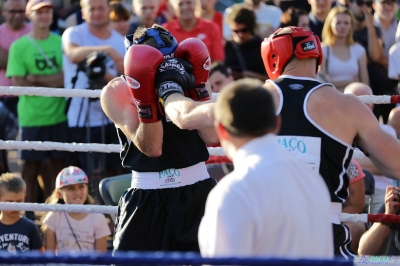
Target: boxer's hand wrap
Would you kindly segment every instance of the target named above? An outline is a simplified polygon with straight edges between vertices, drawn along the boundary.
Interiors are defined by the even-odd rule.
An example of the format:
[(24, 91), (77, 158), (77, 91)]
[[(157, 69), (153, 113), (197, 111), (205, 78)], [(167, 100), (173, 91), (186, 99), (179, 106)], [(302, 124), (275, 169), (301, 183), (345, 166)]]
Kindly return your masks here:
[(182, 59), (178, 58), (171, 58), (167, 59), (159, 65), (156, 76), (156, 92), (159, 97), (165, 102), (166, 100), (171, 94), (176, 93), (184, 94), (184, 91), (194, 87), (195, 81), (193, 74), (191, 74), (192, 70), (192, 66), (186, 61)]
[(127, 51), (124, 60), (124, 65), (125, 75), (123, 75), (123, 79), (129, 87), (129, 91), (135, 102), (137, 107), (139, 120), (143, 123), (154, 123), (161, 120), (163, 111), (158, 98), (154, 89), (155, 87), (155, 78), (159, 64), (164, 61), (164, 57), (162, 53), (156, 49), (147, 45), (132, 45)]
[(207, 48), (205, 44), (200, 40), (196, 38), (188, 38), (180, 43), (175, 51), (175, 57), (182, 58), (188, 61), (193, 67), (193, 74), (195, 77), (195, 86), (185, 91), (185, 96), (189, 97), (196, 101), (205, 101), (211, 98), (205, 86), (208, 79), (211, 62), (209, 53)]

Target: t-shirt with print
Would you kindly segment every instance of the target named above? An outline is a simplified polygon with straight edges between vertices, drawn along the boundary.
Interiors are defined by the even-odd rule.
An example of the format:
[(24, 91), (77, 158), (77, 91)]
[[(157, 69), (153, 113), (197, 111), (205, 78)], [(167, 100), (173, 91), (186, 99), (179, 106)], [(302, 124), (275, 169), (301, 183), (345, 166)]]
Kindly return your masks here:
[[(68, 112), (68, 121), (69, 127), (82, 127), (87, 125), (91, 127), (95, 127), (113, 123), (105, 115), (101, 107), (99, 100), (90, 100), (87, 98), (72, 98)], [(62, 39), (62, 45), (65, 46), (70, 43), (80, 46), (111, 46), (122, 56), (124, 56), (126, 49), (124, 43), (124, 37), (114, 30), (110, 29), (112, 35), (107, 39), (102, 39), (98, 38), (91, 33), (86, 23), (82, 23), (82, 24), (68, 28), (63, 34)], [(76, 76), (77, 65), (70, 62), (64, 53), (63, 57), (64, 61), (64, 88), (72, 88), (72, 78)], [(88, 88), (88, 77), (80, 70), (74, 89), (83, 89)], [(114, 76), (118, 75), (117, 70), (113, 61), (110, 58), (106, 63), (106, 72)], [(88, 106), (90, 103), (90, 108), (88, 111)]]
[(23, 252), (31, 250), (37, 250), (42, 249), (43, 245), (39, 230), (37, 226), (33, 222), (29, 220), (22, 216), (17, 222), (11, 225), (6, 225), (0, 222), (0, 250), (8, 252), (15, 255), (20, 252)]
[[(47, 225), (49, 229), (55, 232), (58, 251), (64, 251), (79, 250), (79, 245), (80, 247), (82, 251), (94, 251), (95, 240), (102, 238), (111, 234), (110, 230), (103, 214), (94, 213), (90, 213), (84, 218), (80, 220), (76, 220), (64, 212), (51, 212), (42, 222)], [(77, 241), (80, 242), (78, 247)]]
[[(31, 27), (32, 28), (30, 24), (24, 24), (22, 28), (16, 31), (12, 30), (8, 27), (7, 23), (4, 23), (0, 25), (0, 36), (2, 36), (2, 38), (0, 38), (0, 49), (9, 52), (10, 47), (13, 42), (31, 31)], [(12, 82), (10, 78), (6, 78), (6, 68), (0, 68), (0, 86), (12, 86)]]
[[(26, 35), (14, 42), (11, 46), (9, 54), (7, 72), (7, 77), (11, 77), (15, 76), (24, 77), (29, 74), (38, 75), (53, 75), (59, 73), (62, 69), (62, 62), (61, 39), (57, 34), (50, 33), (49, 37), (43, 40), (32, 39)], [(19, 96), (18, 109), (19, 126), (24, 127), (46, 126), (55, 125), (66, 121), (65, 108), (66, 102), (65, 98), (61, 97), (25, 96)], [(47, 57), (53, 64), (48, 63), (41, 52), (45, 53)]]

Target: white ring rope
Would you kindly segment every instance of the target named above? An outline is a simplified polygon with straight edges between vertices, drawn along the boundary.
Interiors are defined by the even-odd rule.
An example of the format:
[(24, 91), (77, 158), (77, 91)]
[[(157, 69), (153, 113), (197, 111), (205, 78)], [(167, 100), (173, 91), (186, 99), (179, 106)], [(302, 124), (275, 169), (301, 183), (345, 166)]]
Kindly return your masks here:
[(50, 211), (57, 212), (55, 211), (62, 212), (75, 212), (96, 213), (113, 214), (117, 214), (117, 206), (92, 205), (68, 204), (52, 204), (30, 203), (18, 203), (4, 202), (0, 202), (0, 210), (8, 210), (23, 211), (21, 210), (30, 211)]
[(43, 151), (54, 150), (76, 152), (90, 152), (113, 153), (118, 153), (122, 151), (120, 145), (114, 144), (82, 143), (70, 143), (52, 142), (30, 141), (6, 141), (0, 140), (0, 149), (11, 150), (9, 149), (26, 150), (39, 150)]
[(370, 103), (377, 104), (390, 104), (391, 102), (391, 96), (387, 95), (363, 95), (361, 96), (357, 96), (360, 101), (366, 104), (372, 104)]
[[(29, 141), (6, 141), (0, 140), (0, 149), (9, 150), (17, 149), (18, 150), (55, 150), (75, 152), (90, 152), (113, 153), (117, 153), (121, 152), (121, 146), (116, 144), (105, 144), (89, 143), (91, 144), (83, 143), (71, 143), (51, 142)], [(219, 147), (208, 147), (208, 151), (211, 156), (225, 156), (223, 149)], [(353, 159), (361, 159), (366, 157), (364, 153), (357, 149), (353, 152)]]
[(340, 216), (340, 221), (343, 222), (357, 222), (368, 223), (368, 214), (355, 214), (341, 213)]
[(16, 95), (14, 96), (21, 95), (37, 96), (60, 97), (81, 97), (100, 98), (101, 90), (76, 89), (68, 89), (36, 87), (20, 87), (14, 86), (8, 87), (4, 86), (0, 86), (0, 95)]
[(224, 150), (220, 147), (207, 147), (208, 151), (210, 156), (225, 156), (225, 154)]
[[(75, 212), (94, 213), (113, 214), (117, 214), (117, 206), (93, 205), (67, 204), (52, 204), (30, 203), (1, 202), (0, 203), (0, 210), (8, 210), (23, 211), (21, 210), (30, 211), (37, 211), (44, 212), (48, 211), (57, 212)], [(354, 214), (340, 213), (340, 222), (361, 222), (368, 223), (368, 214)]]
[[(29, 87), (7, 86), (0, 86), (0, 95), (22, 95), (37, 96), (60, 97), (84, 97), (99, 98), (102, 90), (73, 89), (68, 89), (37, 87)], [(379, 95), (381, 96), (373, 95), (364, 95), (362, 96), (357, 96), (363, 103), (386, 104), (391, 104), (391, 95)]]

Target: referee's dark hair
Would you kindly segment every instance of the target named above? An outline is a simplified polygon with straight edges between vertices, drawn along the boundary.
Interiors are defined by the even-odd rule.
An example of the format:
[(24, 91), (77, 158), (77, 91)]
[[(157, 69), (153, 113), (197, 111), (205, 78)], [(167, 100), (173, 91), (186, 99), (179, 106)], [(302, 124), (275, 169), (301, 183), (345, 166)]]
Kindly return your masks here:
[(237, 137), (259, 137), (275, 131), (276, 126), (276, 120), (275, 109), (272, 94), (261, 86), (264, 84), (260, 81), (255, 79), (245, 78), (233, 82), (227, 85), (219, 95), (215, 107), (215, 118), (228, 132), (230, 134)]

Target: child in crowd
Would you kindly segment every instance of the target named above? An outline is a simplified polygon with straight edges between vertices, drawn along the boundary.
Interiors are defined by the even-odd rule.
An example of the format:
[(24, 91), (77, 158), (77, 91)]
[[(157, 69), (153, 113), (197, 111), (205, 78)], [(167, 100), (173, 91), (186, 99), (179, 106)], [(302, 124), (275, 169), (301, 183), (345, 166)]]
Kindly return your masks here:
[[(49, 212), (45, 217), (43, 221), (43, 227), (45, 234), (45, 244), (46, 250), (69, 251), (78, 250), (84, 252), (96, 250), (97, 251), (106, 251), (107, 247), (107, 237), (111, 233), (103, 214), (95, 213), (78, 213), (56, 212)], [(93, 204), (94, 200), (88, 193), (88, 178), (84, 171), (79, 168), (74, 166), (70, 166), (62, 170), (58, 175), (56, 179), (55, 189), (50, 197), (46, 201), (46, 203), (55, 204)]]
[[(44, 248), (38, 227), (30, 220), (24, 217), (21, 217), (19, 211), (8, 210), (8, 211), (3, 210), (0, 214), (0, 250), (7, 251), (12, 254), (16, 255), (17, 253), (32, 250), (39, 250), (44, 251)], [(20, 203), (25, 201), (26, 189), (25, 181), (21, 178), (11, 173), (5, 173), (0, 176), (0, 202), (18, 202)]]

